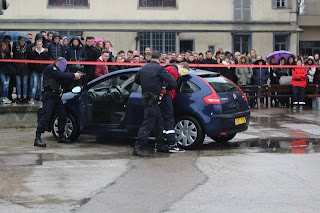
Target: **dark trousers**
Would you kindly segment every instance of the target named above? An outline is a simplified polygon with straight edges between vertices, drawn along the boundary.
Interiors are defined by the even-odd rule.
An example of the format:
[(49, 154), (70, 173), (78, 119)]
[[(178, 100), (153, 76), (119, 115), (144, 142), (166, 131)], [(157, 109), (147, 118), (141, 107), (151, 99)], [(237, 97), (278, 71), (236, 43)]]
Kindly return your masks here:
[(157, 142), (163, 142), (163, 121), (160, 110), (159, 105), (155, 103), (152, 105), (145, 104), (144, 109), (144, 120), (142, 125), (139, 131), (136, 143), (136, 146), (140, 147), (147, 143), (148, 141), (149, 136), (153, 131)]
[(296, 105), (304, 105), (305, 103), (305, 88), (303, 87), (295, 86), (291, 87), (293, 88), (293, 104)]
[(176, 141), (175, 135), (175, 131), (174, 127), (175, 123), (174, 116), (174, 112), (171, 94), (169, 93), (167, 93), (167, 94), (163, 96), (160, 106), (162, 117), (163, 118), (164, 134), (167, 139), (169, 145), (174, 145)]
[(66, 118), (66, 111), (64, 106), (60, 98), (58, 97), (50, 97), (43, 102), (43, 107), (40, 113), (40, 116), (38, 120), (38, 126), (36, 131), (36, 135), (39, 135), (45, 132), (47, 126), (51, 120), (53, 113), (57, 112), (58, 118), (58, 131), (59, 135), (63, 134), (65, 130)]

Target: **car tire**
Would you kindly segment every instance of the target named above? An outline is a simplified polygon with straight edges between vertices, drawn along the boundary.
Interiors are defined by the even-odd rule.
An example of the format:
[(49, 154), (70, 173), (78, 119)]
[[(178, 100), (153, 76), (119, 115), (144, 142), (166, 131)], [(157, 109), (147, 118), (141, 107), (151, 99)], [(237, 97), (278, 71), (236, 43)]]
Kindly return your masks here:
[(192, 149), (199, 148), (203, 143), (205, 136), (204, 130), (203, 129), (199, 122), (194, 118), (189, 116), (183, 116), (176, 119), (175, 130), (176, 134), (176, 138), (178, 145), (184, 149)]
[(211, 140), (212, 138), (215, 142), (222, 143), (226, 143), (233, 139), (236, 135), (237, 134), (232, 134), (230, 135), (225, 136), (211, 137)]
[[(71, 114), (67, 114), (67, 120), (65, 128), (65, 133), (66, 138), (72, 141), (76, 141), (80, 135), (80, 132), (79, 127), (76, 121), (72, 115)], [(58, 117), (59, 116), (55, 115), (52, 121), (51, 126), (52, 135), (57, 139), (58, 139)]]

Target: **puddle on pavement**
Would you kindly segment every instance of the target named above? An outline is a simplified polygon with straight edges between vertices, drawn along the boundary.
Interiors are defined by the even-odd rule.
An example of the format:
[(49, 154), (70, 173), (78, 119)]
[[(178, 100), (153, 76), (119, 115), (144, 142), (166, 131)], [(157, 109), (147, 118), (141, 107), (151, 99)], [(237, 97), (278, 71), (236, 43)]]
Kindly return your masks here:
[(255, 141), (247, 141), (223, 143), (216, 143), (216, 142), (205, 144), (199, 154), (203, 154), (207, 155), (209, 150), (219, 150), (223, 151), (228, 150), (228, 153), (222, 152), (226, 154), (235, 153), (239, 153), (239, 151), (251, 150), (257, 153), (272, 153), (295, 154), (305, 154), (320, 153), (320, 139), (314, 139), (294, 138), (290, 139), (286, 138), (287, 139), (270, 139)]

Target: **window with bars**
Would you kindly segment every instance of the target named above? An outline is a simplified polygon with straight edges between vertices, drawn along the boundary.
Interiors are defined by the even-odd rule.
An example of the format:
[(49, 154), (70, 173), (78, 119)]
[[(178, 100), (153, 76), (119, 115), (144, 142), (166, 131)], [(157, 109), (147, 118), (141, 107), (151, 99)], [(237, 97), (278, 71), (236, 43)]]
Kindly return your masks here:
[(88, 0), (49, 0), (49, 6), (88, 6)]
[(176, 33), (174, 32), (144, 32), (141, 34), (140, 41), (140, 51), (142, 52), (144, 51), (146, 47), (150, 47), (152, 51), (156, 50), (162, 52), (167, 52), (165, 53), (171, 52), (175, 52), (176, 50)]
[(237, 52), (238, 51), (242, 54), (248, 55), (247, 54), (250, 52), (251, 48), (251, 44), (252, 38), (251, 40), (251, 35), (240, 35), (236, 34), (234, 35), (233, 36), (233, 52)]
[(158, 7), (169, 8), (167, 7), (175, 8), (177, 4), (176, 1), (177, 0), (139, 0), (139, 7)]
[(234, 7), (234, 20), (239, 21), (251, 21), (251, 0), (235, 0), (233, 1)]
[(292, 9), (292, 0), (272, 0), (272, 8), (275, 9), (279, 8), (282, 9)]
[(83, 31), (60, 31), (62, 30), (58, 31), (60, 30), (54, 32), (59, 32), (59, 33), (62, 37), (67, 36), (65, 37), (72, 38), (73, 36), (82, 35), (83, 35)]
[(289, 36), (287, 35), (274, 35), (274, 51), (283, 50), (289, 50)]
[(313, 56), (320, 53), (320, 41), (300, 41), (299, 43), (300, 49), (299, 51), (300, 55), (304, 55)]

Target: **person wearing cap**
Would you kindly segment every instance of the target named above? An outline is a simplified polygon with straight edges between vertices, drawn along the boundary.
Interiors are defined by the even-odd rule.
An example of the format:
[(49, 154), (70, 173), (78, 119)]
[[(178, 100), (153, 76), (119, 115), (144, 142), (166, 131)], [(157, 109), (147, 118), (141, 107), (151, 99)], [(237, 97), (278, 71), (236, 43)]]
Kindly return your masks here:
[(53, 34), (52, 41), (49, 45), (48, 47), (48, 51), (50, 59), (51, 60), (55, 60), (60, 57), (65, 57), (65, 53), (64, 50), (63, 45), (60, 44), (60, 40), (62, 39), (61, 35), (57, 32), (56, 32), (54, 33)]
[(43, 78), (43, 89), (42, 98), (43, 106), (38, 120), (38, 124), (36, 132), (36, 137), (34, 142), (34, 146), (46, 147), (46, 143), (41, 140), (41, 134), (45, 132), (47, 126), (54, 112), (58, 114), (58, 135), (59, 133), (58, 142), (61, 143), (70, 143), (70, 141), (65, 138), (64, 135), (66, 120), (66, 113), (65, 108), (61, 100), (61, 97), (63, 92), (60, 88), (62, 83), (66, 82), (72, 82), (75, 78), (75, 80), (79, 80), (83, 74), (79, 73), (66, 73), (65, 71), (67, 67), (67, 62), (65, 58), (59, 57), (55, 62), (55, 63), (50, 65), (45, 68)]
[(144, 146), (148, 141), (150, 133), (154, 130), (157, 145), (158, 144), (164, 144), (163, 129), (163, 121), (159, 106), (159, 99), (163, 85), (167, 85), (166, 90), (176, 89), (177, 84), (176, 80), (166, 71), (164, 67), (160, 66), (160, 61), (161, 53), (157, 51), (152, 53), (152, 58), (151, 62), (143, 66), (135, 76), (135, 83), (141, 85), (142, 89), (143, 100), (144, 108), (144, 118), (143, 123), (139, 131), (137, 139), (134, 146), (133, 155), (144, 157), (149, 156), (149, 153), (144, 150)]

